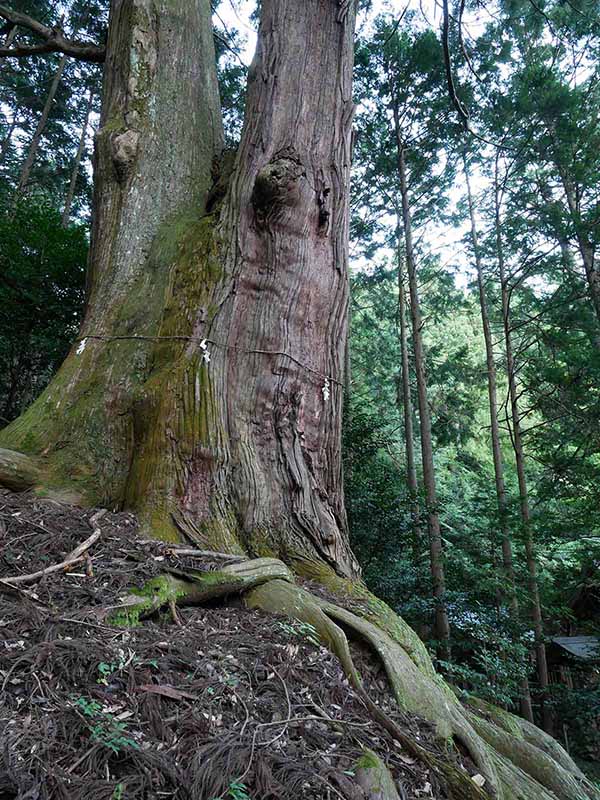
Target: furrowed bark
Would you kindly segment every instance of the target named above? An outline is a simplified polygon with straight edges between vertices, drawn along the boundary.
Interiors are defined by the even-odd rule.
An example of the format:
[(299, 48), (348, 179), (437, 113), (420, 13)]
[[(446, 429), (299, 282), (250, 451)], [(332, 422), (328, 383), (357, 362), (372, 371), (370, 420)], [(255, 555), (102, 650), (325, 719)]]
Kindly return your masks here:
[(427, 512), (433, 594), (436, 605), (435, 612), (435, 637), (439, 643), (439, 656), (443, 659), (449, 658), (449, 645), (450, 631), (445, 598), (445, 579), (434, 464), (430, 414), (427, 393), (427, 383), (425, 371), (425, 357), (422, 336), (423, 322), (420, 307), (417, 272), (412, 239), (412, 224), (405, 163), (404, 146), (401, 137), (398, 109), (395, 105), (393, 111), (398, 153), (398, 166), (401, 190), (405, 245), (411, 305), (412, 328), (419, 411), (421, 448)]
[(521, 518), (523, 527), (532, 621), (534, 630), (537, 672), (542, 710), (542, 727), (550, 733), (552, 727), (552, 718), (550, 709), (546, 701), (549, 681), (544, 638), (543, 622), (537, 574), (537, 569), (525, 466), (525, 460), (519, 410), (518, 391), (512, 343), (509, 292), (505, 269), (502, 241), (500, 211), (500, 200), (496, 161), (495, 196), (495, 218), (496, 250), (501, 286), (503, 323), (512, 426), (512, 440), (518, 479)]
[[(501, 537), (501, 549), (505, 580), (508, 591), (511, 614), (515, 622), (519, 622), (519, 606), (516, 590), (511, 534), (508, 521), (508, 513), (506, 491), (504, 479), (504, 467), (498, 419), (496, 369), (493, 345), (493, 340), (490, 323), (483, 270), (483, 266), (479, 244), (474, 204), (471, 189), (469, 173), (465, 156), (463, 162), (471, 227), (471, 238), (476, 267), (482, 326), (486, 351), (486, 362), (490, 416), (490, 430), (499, 521)], [(524, 678), (520, 685), (521, 694), (520, 707), (522, 715), (533, 723), (533, 715), (528, 679)]]
[[(264, 2), (257, 54), (250, 73), (246, 123), (232, 171), (229, 191), (221, 206), (212, 194), (207, 215), (201, 205), (211, 182), (212, 155), (220, 144), (213, 44), (198, 48), (197, 37), (211, 37), (208, 0), (196, 0), (196, 21), (184, 1), (113, 0), (101, 124), (97, 138), (95, 196), (87, 312), (78, 345), (41, 399), (2, 435), (2, 442), (29, 452), (43, 448), (61, 478), (80, 484), (87, 498), (106, 505), (126, 505), (137, 510), (152, 536), (171, 539), (193, 530), (200, 541), (225, 551), (280, 555), (290, 562), (325, 561), (344, 575), (356, 575), (359, 569), (349, 547), (342, 493), (340, 437), (347, 322), (347, 203), (350, 161), (354, 4), (315, 0), (300, 5), (290, 0)], [(173, 86), (184, 87), (173, 106)]]
[(95, 140), (95, 173), (92, 234), (88, 272), (87, 309), (79, 338), (53, 382), (25, 414), (0, 433), (1, 445), (33, 454), (44, 454), (48, 483), (74, 488), (86, 502), (113, 507), (122, 506), (133, 452), (134, 409), (138, 392), (150, 373), (151, 342), (135, 338), (114, 342), (110, 336), (156, 335), (164, 312), (165, 296), (176, 278), (173, 274), (181, 237), (204, 212), (205, 200), (212, 182), (211, 165), (222, 144), (221, 126), (209, 0), (112, 0), (100, 124)]
[(194, 529), (198, 542), (235, 552), (277, 556), (301, 569), (302, 562), (326, 562), (345, 575), (357, 575), (358, 567), (349, 547), (342, 493), (340, 434), (347, 323), (347, 201), (349, 176), (354, 10), (351, 3), (343, 19), (338, 19), (339, 6), (330, 0), (310, 0), (301, 4), (287, 0), (263, 2), (257, 52), (250, 71), (245, 125), (224, 204), (202, 221), (181, 261), (182, 283), (195, 268), (204, 276), (182, 318), (178, 296), (168, 304), (160, 334), (167, 336), (186, 331), (196, 338), (187, 345), (159, 345), (154, 362), (161, 366), (145, 390), (128, 500), (169, 537), (174, 516), (181, 528)]

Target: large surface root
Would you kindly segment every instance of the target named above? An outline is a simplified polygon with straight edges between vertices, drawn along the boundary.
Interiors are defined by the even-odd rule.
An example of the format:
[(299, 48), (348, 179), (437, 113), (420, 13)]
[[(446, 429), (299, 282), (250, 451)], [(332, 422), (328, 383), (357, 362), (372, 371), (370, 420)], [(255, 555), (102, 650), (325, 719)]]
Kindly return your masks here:
[[(107, 514), (101, 549), (93, 554), (93, 571), (119, 577), (114, 594), (103, 592), (103, 602), (71, 622), (85, 627), (98, 614), (113, 622), (131, 625), (161, 609), (170, 607), (176, 620), (175, 606), (209, 601), (229, 595), (245, 595), (248, 605), (310, 623), (331, 652), (335, 653), (350, 684), (384, 736), (401, 744), (402, 750), (426, 765), (430, 775), (445, 787), (447, 796), (464, 800), (493, 796), (503, 800), (600, 800), (600, 793), (590, 784), (557, 742), (534, 726), (499, 709), (477, 701), (464, 709), (448, 686), (435, 673), (427, 652), (414, 633), (386, 606), (362, 586), (328, 576), (308, 591), (298, 587), (286, 565), (275, 559), (258, 559), (222, 564), (230, 556), (203, 553), (203, 559), (193, 557), (189, 566), (170, 554), (168, 546), (149, 542), (137, 542), (124, 531), (122, 539), (114, 539), (112, 515)], [(388, 714), (373, 700), (362, 681), (352, 657), (348, 639), (349, 634), (367, 644), (385, 668), (400, 714), (388, 706)], [(71, 593), (85, 575), (69, 577), (61, 571), (46, 578), (36, 588), (41, 606), (27, 604), (30, 614), (47, 616), (45, 603), (53, 603), (68, 586)], [(82, 538), (80, 529), (62, 537), (36, 523), (44, 541), (52, 542), (57, 554), (69, 553)], [(427, 720), (437, 731), (438, 744), (411, 734), (411, 725), (420, 720)], [(74, 509), (62, 513), (60, 531), (79, 513), (86, 528), (91, 521)], [(460, 765), (455, 744), (462, 755), (468, 753), (467, 770)], [(136, 576), (142, 589), (130, 590), (126, 588)], [(92, 630), (111, 630), (91, 623)], [(440, 742), (448, 748), (447, 754), (440, 751)], [(29, 547), (31, 533), (24, 536)], [(133, 522), (122, 515), (125, 525)], [(17, 514), (14, 524), (23, 518)], [(125, 588), (125, 597), (117, 597)], [(106, 599), (114, 604), (106, 608)]]
[[(487, 795), (506, 800), (600, 800), (600, 793), (585, 778), (557, 742), (550, 745), (549, 738), (530, 725), (523, 727), (520, 720), (515, 723), (522, 736), (515, 736), (502, 727), (464, 710), (448, 686), (429, 670), (421, 671), (401, 646), (376, 625), (329, 601), (312, 595), (296, 586), (278, 581), (273, 581), (251, 591), (247, 596), (248, 605), (294, 617), (314, 625), (322, 639), (338, 656), (350, 680), (360, 689), (360, 679), (353, 664), (346, 636), (338, 622), (367, 642), (382, 660), (398, 703), (403, 710), (420, 715), (436, 725), (440, 735), (449, 741), (454, 740), (467, 749), (484, 779)], [(472, 783), (465, 783), (465, 774), (453, 768), (450, 760), (436, 763), (435, 759), (430, 761), (430, 766), (445, 778), (450, 795), (458, 799), (487, 796)], [(400, 739), (418, 757), (428, 759), (429, 755)], [(504, 712), (505, 722), (518, 719)]]
[[(109, 619), (115, 624), (133, 624), (166, 606), (195, 604), (232, 594), (244, 594), (248, 607), (286, 615), (312, 625), (322, 641), (338, 658), (349, 680), (376, 721), (401, 743), (407, 752), (427, 765), (445, 785), (449, 796), (458, 800), (479, 800), (489, 796), (503, 800), (599, 800), (600, 795), (556, 742), (537, 728), (492, 707), (465, 710), (449, 687), (435, 673), (429, 661), (403, 628), (390, 623), (393, 612), (385, 608), (386, 625), (376, 625), (378, 614), (384, 615), (383, 604), (358, 606), (361, 616), (329, 599), (314, 595), (295, 585), (288, 567), (276, 559), (263, 558), (227, 565), (216, 571), (204, 572), (192, 570), (158, 576), (141, 589), (127, 596), (119, 606), (110, 610)], [(363, 640), (381, 660), (398, 706), (404, 712), (420, 716), (434, 725), (439, 738), (446, 742), (449, 750), (448, 758), (442, 758), (422, 746), (402, 729), (373, 702), (363, 685), (351, 655), (346, 630)], [(452, 760), (452, 744), (465, 749), (475, 765), (484, 788)]]
[(29, 457), (21, 453), (14, 451), (0, 448), (0, 486), (4, 486), (12, 491), (25, 491), (35, 486), (40, 478), (40, 472), (35, 461)]
[(366, 796), (366, 800), (401, 800), (398, 790), (391, 774), (387, 767), (375, 752), (367, 750), (362, 758), (358, 762), (356, 770), (356, 781), (363, 790)]
[(176, 604), (183, 605), (201, 604), (210, 600), (244, 592), (271, 580), (294, 581), (290, 571), (280, 560), (268, 558), (261, 558), (227, 565), (216, 571), (177, 570), (155, 577), (144, 585), (141, 590), (137, 590), (122, 599), (120, 604), (112, 608), (106, 609), (108, 621), (112, 624), (129, 627), (168, 606), (173, 609)]
[[(353, 662), (347, 638), (343, 630), (328, 616), (334, 606), (315, 597), (296, 586), (280, 581), (273, 581), (249, 592), (245, 600), (250, 607), (278, 613), (282, 613), (313, 625), (324, 643), (337, 655), (352, 685), (360, 695), (375, 719), (391, 733), (411, 755), (426, 763), (441, 779), (447, 787), (450, 796), (458, 800), (477, 800), (488, 796), (467, 774), (449, 760), (441, 759), (421, 746), (397, 726), (372, 700), (363, 687), (360, 677)], [(384, 656), (379, 652), (387, 669), (389, 665), (386, 659), (392, 656), (391, 651)], [(489, 770), (486, 779), (495, 777)], [(336, 608), (344, 616), (349, 613)], [(364, 621), (356, 619), (359, 624), (366, 625)], [(494, 785), (490, 779), (490, 788)]]

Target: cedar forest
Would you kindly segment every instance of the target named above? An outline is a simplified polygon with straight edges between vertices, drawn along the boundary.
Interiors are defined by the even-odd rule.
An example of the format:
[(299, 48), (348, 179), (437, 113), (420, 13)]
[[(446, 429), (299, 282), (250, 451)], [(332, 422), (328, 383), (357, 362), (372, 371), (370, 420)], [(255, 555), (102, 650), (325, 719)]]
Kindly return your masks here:
[[(35, 503), (135, 514), (141, 538), (185, 546), (196, 560), (211, 554), (206, 571), (184, 567), (145, 577), (161, 583), (150, 605), (139, 583), (102, 625), (155, 624), (158, 611), (169, 608), (161, 626), (193, 625), (190, 606), (238, 594), (250, 608), (287, 615), (338, 658), (348, 683), (379, 728), (427, 772), (420, 789), (378, 750), (315, 789), (265, 791), (258, 768), (261, 739), (248, 708), (241, 729), (252, 741), (245, 769), (232, 767), (225, 783), (153, 793), (117, 776), (131, 739), (92, 739), (105, 757), (93, 797), (258, 798), (262, 797), (595, 799), (600, 793), (600, 273), (597, 255), (600, 205), (600, 8), (595, 0), (437, 0), (428, 4), (387, 0), (186, 0), (14, 0), (0, 6), (0, 488), (0, 536), (0, 596), (16, 606), (40, 601), (26, 573), (64, 559), (67, 545), (42, 562), (15, 559), (14, 496), (43, 532)], [(396, 707), (434, 727), (438, 744), (428, 746), (366, 689), (345, 638), (366, 642), (382, 662)], [(11, 784), (11, 760), (0, 756), (0, 797), (80, 797), (38, 768), (36, 784)], [(0, 698), (0, 743), (7, 754), (20, 706)], [(11, 651), (11, 617), (0, 602), (0, 637)], [(250, 26), (259, 33), (256, 57), (245, 63)], [(80, 697), (80, 717), (110, 716)], [(84, 745), (72, 755), (74, 775), (85, 768)], [(18, 665), (0, 663), (5, 686)], [(103, 676), (125, 670), (107, 658)], [(286, 747), (273, 727), (268, 747)], [(41, 578), (52, 598), (52, 577)]]

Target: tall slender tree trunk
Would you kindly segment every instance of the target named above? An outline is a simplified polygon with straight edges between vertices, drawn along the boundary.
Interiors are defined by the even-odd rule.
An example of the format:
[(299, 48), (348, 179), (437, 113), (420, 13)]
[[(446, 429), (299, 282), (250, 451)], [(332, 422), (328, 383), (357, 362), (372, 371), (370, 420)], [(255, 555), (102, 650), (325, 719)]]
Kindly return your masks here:
[(230, 180), (216, 179), (213, 157), (222, 147), (209, 0), (113, 0), (100, 131), (96, 138), (96, 179), (87, 311), (78, 342), (53, 383), (31, 409), (0, 435), (3, 445), (41, 454), (48, 481), (77, 487), (88, 500), (135, 508), (152, 535), (173, 540), (184, 532), (222, 550), (277, 554), (307, 573), (328, 566), (349, 577), (359, 572), (349, 547), (342, 487), (340, 437), (348, 310), (347, 239), (355, 4), (328, 0), (263, 0), (256, 56), (250, 70), (245, 124), (239, 149), (229, 161)]
[(86, 142), (87, 132), (94, 99), (94, 91), (90, 90), (80, 137), (78, 147), (74, 161), (71, 177), (65, 201), (61, 222), (63, 227), (67, 227), (70, 218), (71, 208), (75, 194), (76, 186)]
[[(504, 478), (504, 467), (498, 419), (497, 394), (497, 381), (492, 332), (489, 317), (482, 260), (478, 237), (475, 211), (467, 162), (465, 157), (463, 161), (471, 228), (471, 238), (477, 273), (477, 281), (483, 332), (486, 352), (486, 363), (490, 417), (490, 431), (501, 542), (502, 559), (505, 583), (503, 594), (508, 590), (509, 606), (515, 623), (519, 623), (519, 606), (516, 589), (511, 536), (508, 518), (507, 496)], [(534, 722), (528, 681), (526, 677), (520, 684), (521, 693), (520, 702), (521, 713), (528, 721)]]
[(10, 47), (16, 36), (17, 30), (17, 26), (12, 26), (4, 39), (3, 45), (4, 49)]
[(4, 163), (11, 143), (13, 134), (18, 124), (18, 118), (16, 110), (6, 133), (0, 145), (0, 165)]
[(435, 636), (439, 643), (439, 656), (443, 659), (449, 658), (450, 646), (449, 647), (450, 631), (445, 596), (445, 577), (433, 454), (430, 411), (428, 403), (424, 348), (422, 336), (423, 323), (419, 299), (417, 271), (412, 238), (412, 223), (405, 162), (405, 153), (400, 131), (398, 109), (394, 106), (394, 118), (398, 157), (398, 168), (400, 180), (406, 259), (409, 285), (415, 367), (418, 398), (423, 476), (426, 497), (431, 569), (435, 607)]
[(412, 529), (414, 562), (417, 563), (421, 536), (421, 524), (418, 491), (418, 484), (414, 444), (413, 413), (412, 393), (410, 383), (409, 349), (408, 342), (408, 329), (406, 315), (406, 300), (405, 277), (403, 266), (404, 260), (400, 224), (398, 219), (397, 232), (398, 283), (398, 320), (401, 360), (401, 383), (399, 393), (402, 407), (405, 439), (406, 463), (406, 478), (408, 487)]
[(537, 672), (542, 710), (542, 723), (545, 731), (550, 732), (552, 727), (551, 712), (547, 702), (547, 695), (549, 683), (542, 615), (537, 573), (537, 564), (534, 546), (532, 525), (525, 468), (525, 462), (519, 411), (518, 391), (512, 343), (509, 293), (504, 261), (501, 228), (499, 187), (496, 174), (495, 185), (495, 225), (497, 256), (502, 294), (502, 310), (512, 424), (512, 439), (518, 479), (521, 518), (523, 526), (532, 620), (534, 630)]
[(67, 63), (67, 56), (63, 55), (60, 60), (52, 81), (41, 116), (39, 120), (29, 146), (26, 158), (23, 164), (16, 189), (16, 195), (17, 199), (25, 190), (28, 184), (33, 166), (38, 152), (40, 142), (47, 124), (55, 97)]
[[(0, 145), (0, 164), (3, 164), (10, 145), (13, 133), (17, 125), (18, 114), (16, 109), (13, 114), (12, 119), (7, 132)], [(13, 26), (4, 38), (3, 47), (6, 48), (10, 47), (16, 35), (17, 27)], [(0, 75), (4, 72), (5, 64), (0, 64)]]
[(584, 267), (588, 288), (589, 296), (597, 319), (600, 325), (600, 270), (596, 267), (595, 248), (581, 222), (581, 215), (574, 186), (570, 180), (560, 169), (559, 171), (571, 220), (574, 227), (577, 244)]

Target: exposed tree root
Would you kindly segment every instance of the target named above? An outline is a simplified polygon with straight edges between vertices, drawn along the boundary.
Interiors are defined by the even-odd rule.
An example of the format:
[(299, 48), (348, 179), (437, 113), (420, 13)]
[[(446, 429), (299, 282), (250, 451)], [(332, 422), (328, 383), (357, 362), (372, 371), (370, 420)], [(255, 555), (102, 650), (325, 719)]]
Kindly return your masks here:
[(190, 570), (183, 573), (175, 571), (157, 577), (148, 582), (141, 590), (133, 590), (117, 607), (105, 609), (108, 621), (115, 625), (130, 626), (138, 624), (140, 620), (166, 607), (170, 607), (173, 614), (174, 604), (185, 605), (200, 604), (209, 600), (233, 594), (240, 594), (261, 584), (273, 580), (284, 581), (293, 581), (293, 577), (287, 567), (278, 559), (262, 558), (227, 565), (218, 571), (203, 572)]
[[(260, 558), (227, 564), (216, 571), (170, 570), (148, 582), (141, 590), (132, 590), (119, 605), (104, 610), (104, 615), (111, 624), (131, 626), (155, 612), (168, 607), (177, 621), (176, 605), (198, 604), (232, 594), (244, 594), (248, 606), (286, 615), (312, 624), (323, 642), (338, 658), (349, 680), (375, 720), (393, 736), (409, 754), (426, 764), (445, 786), (450, 797), (456, 800), (480, 800), (491, 797), (501, 800), (600, 800), (600, 795), (556, 741), (529, 723), (497, 708), (477, 701), (465, 710), (448, 686), (435, 672), (426, 650), (414, 632), (383, 603), (368, 592), (364, 586), (328, 574), (317, 577), (344, 605), (312, 594), (297, 586), (289, 569), (278, 559)], [(444, 757), (424, 747), (389, 717), (372, 700), (363, 686), (353, 661), (345, 631), (350, 631), (369, 645), (382, 661), (399, 708), (428, 720), (449, 749), (456, 744), (467, 751), (485, 781), (483, 788), (449, 755)], [(37, 480), (39, 473), (28, 459), (8, 451), (0, 451), (0, 482), (6, 483), (6, 475), (22, 475), (25, 483)], [(365, 781), (371, 780), (369, 796), (397, 798), (390, 787), (385, 794), (377, 794), (378, 781), (385, 786), (387, 769), (381, 764), (375, 777), (374, 767), (362, 774)]]
[[(381, 658), (400, 707), (427, 719), (436, 726), (441, 736), (457, 741), (467, 749), (486, 781), (487, 794), (474, 784), (465, 773), (453, 766), (450, 760), (442, 761), (394, 730), (393, 734), (414, 755), (426, 761), (435, 772), (443, 777), (451, 796), (463, 800), (470, 797), (494, 796), (504, 800), (600, 800), (600, 794), (583, 775), (559, 744), (533, 726), (503, 711), (504, 726), (488, 723), (483, 736), (483, 719), (464, 710), (448, 686), (429, 669), (423, 672), (395, 641), (376, 625), (335, 604), (312, 595), (288, 583), (274, 581), (251, 591), (247, 597), (248, 605), (296, 617), (313, 624), (326, 644), (338, 655), (346, 673), (369, 707), (373, 705), (360, 684), (360, 679), (352, 662), (345, 633), (333, 620), (339, 622), (369, 643)], [(379, 721), (387, 727), (385, 716), (376, 705), (373, 710)], [(515, 732), (505, 730), (512, 725)]]
[(391, 774), (386, 766), (376, 753), (370, 750), (367, 750), (356, 766), (356, 781), (363, 790), (368, 800), (401, 800), (400, 795)]
[[(535, 733), (538, 729), (528, 722), (530, 741), (527, 741), (522, 731), (519, 735), (508, 731), (501, 726), (475, 713), (470, 713), (469, 718), (480, 736), (499, 753), (511, 761), (557, 796), (566, 800), (578, 800), (587, 796), (581, 792), (587, 788), (593, 792), (590, 796), (594, 797), (598, 794), (575, 764), (555, 741), (552, 749), (553, 755), (549, 754), (543, 738)], [(520, 730), (520, 719), (517, 725)], [(549, 739), (548, 734), (543, 735)]]
[[(445, 786), (450, 797), (456, 800), (480, 800), (491, 797), (503, 800), (600, 800), (600, 794), (583, 775), (557, 742), (531, 725), (508, 713), (482, 703), (466, 711), (451, 690), (435, 672), (425, 649), (413, 637), (409, 628), (385, 605), (362, 589), (355, 591), (361, 602), (356, 605), (357, 613), (306, 591), (294, 584), (291, 571), (278, 559), (263, 558), (229, 564), (213, 572), (188, 571), (181, 573), (174, 571), (151, 580), (143, 589), (132, 592), (118, 607), (108, 610), (111, 623), (131, 625), (165, 607), (175, 608), (176, 604), (196, 604), (231, 594), (244, 594), (248, 606), (286, 615), (312, 624), (322, 641), (338, 658), (349, 680), (376, 721), (398, 741), (409, 754), (426, 764)], [(424, 747), (395, 723), (371, 698), (363, 686), (352, 658), (345, 630), (349, 630), (367, 643), (382, 661), (398, 705), (403, 711), (421, 716), (434, 724), (439, 736), (451, 748), (455, 743), (466, 749), (485, 781), (483, 788), (450, 757), (444, 758)], [(377, 786), (385, 784), (386, 767), (372, 765), (360, 780), (370, 781), (370, 797), (388, 797), (395, 800), (397, 793), (377, 794)]]
[(3, 486), (13, 491), (25, 491), (35, 486), (38, 482), (40, 478), (40, 472), (35, 461), (29, 457), (21, 453), (14, 451), (0, 448), (0, 486)]
[[(401, 729), (373, 702), (364, 688), (351, 656), (347, 638), (344, 632), (328, 615), (334, 610), (346, 618), (345, 622), (358, 633), (365, 632), (369, 624), (339, 607), (322, 600), (291, 584), (280, 581), (273, 581), (248, 593), (245, 600), (250, 607), (287, 615), (312, 624), (327, 647), (337, 655), (349, 680), (375, 719), (392, 734), (410, 754), (427, 764), (440, 778), (447, 787), (450, 796), (458, 800), (481, 800), (490, 796), (473, 782), (467, 773), (447, 759), (442, 759), (424, 748)], [(375, 649), (383, 660), (389, 677), (393, 647), (400, 648), (389, 639), (388, 651)], [(403, 654), (404, 659), (416, 673), (417, 669), (407, 656)], [(495, 778), (491, 764), (485, 779)], [(493, 790), (494, 784), (490, 779), (488, 786)], [(486, 761), (491, 763), (489, 756), (485, 753)], [(370, 639), (364, 636), (369, 643), (374, 644)], [(358, 623), (358, 627), (353, 627), (353, 622)]]

